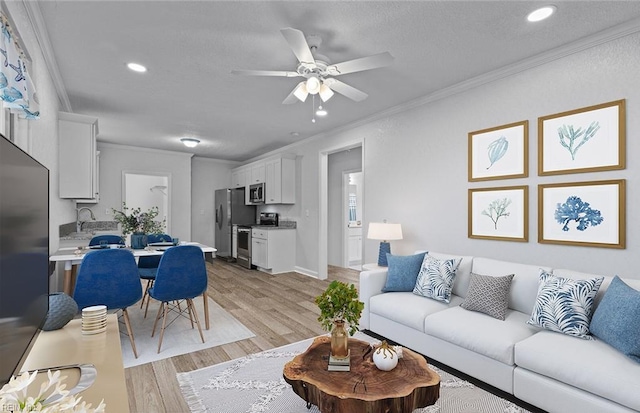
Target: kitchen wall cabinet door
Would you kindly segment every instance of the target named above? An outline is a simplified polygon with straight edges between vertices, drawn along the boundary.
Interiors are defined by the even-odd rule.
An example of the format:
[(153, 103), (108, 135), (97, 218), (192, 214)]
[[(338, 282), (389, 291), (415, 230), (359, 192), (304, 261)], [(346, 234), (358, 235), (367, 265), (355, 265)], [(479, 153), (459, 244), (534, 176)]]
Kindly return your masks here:
[(98, 132), (97, 118), (67, 113), (59, 113), (59, 198), (76, 199), (80, 203), (97, 203), (99, 198), (99, 155), (96, 140)]
[(247, 184), (247, 174), (248, 170), (244, 168), (240, 168), (232, 170), (232, 174), (231, 179), (232, 179), (231, 188), (236, 188), (245, 187)]
[(265, 189), (266, 193), (265, 204), (295, 204), (295, 159), (281, 158), (265, 161)]
[(249, 184), (262, 183), (266, 182), (265, 181), (265, 165), (264, 163), (260, 163), (253, 166), (252, 165), (251, 172), (251, 180)]

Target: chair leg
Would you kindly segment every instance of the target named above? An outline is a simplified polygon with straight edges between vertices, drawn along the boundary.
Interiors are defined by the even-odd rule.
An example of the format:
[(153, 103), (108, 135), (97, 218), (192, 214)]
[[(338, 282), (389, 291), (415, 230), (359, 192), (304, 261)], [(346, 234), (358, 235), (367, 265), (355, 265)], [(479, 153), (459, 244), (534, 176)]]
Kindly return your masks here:
[(163, 319), (162, 325), (159, 342), (158, 349), (157, 353), (161, 352), (160, 351), (164, 333), (166, 326), (166, 321), (168, 314), (168, 304), (167, 302), (165, 306), (164, 304)]
[[(144, 318), (146, 318), (148, 310), (149, 304), (151, 298), (150, 295), (149, 296), (147, 292), (147, 294), (146, 306), (145, 309)], [(153, 280), (152, 280), (149, 282), (153, 283)]]
[(158, 320), (159, 320), (160, 316), (165, 304), (164, 302), (161, 302), (160, 306), (157, 313), (156, 319), (155, 319), (151, 337), (153, 337), (154, 336)]
[(192, 310), (196, 323), (198, 327), (199, 333), (203, 343), (205, 343), (205, 340), (202, 331), (198, 316), (194, 306), (193, 301), (192, 299), (187, 299), (187, 303), (188, 305)]
[(191, 327), (192, 329), (194, 328), (194, 324), (192, 312), (192, 308), (187, 301), (187, 309), (189, 317), (191, 323)]
[(125, 307), (123, 310), (122, 308), (126, 328), (128, 333), (131, 344), (135, 358), (138, 358), (137, 350), (136, 349), (134, 336), (131, 327), (127, 310)]

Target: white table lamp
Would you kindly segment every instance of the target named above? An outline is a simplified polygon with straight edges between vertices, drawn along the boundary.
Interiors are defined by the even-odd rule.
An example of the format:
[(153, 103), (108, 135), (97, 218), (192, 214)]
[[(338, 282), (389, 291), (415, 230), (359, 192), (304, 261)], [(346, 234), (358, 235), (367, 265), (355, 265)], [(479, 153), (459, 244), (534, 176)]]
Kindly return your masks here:
[(386, 254), (390, 252), (390, 243), (387, 241), (394, 240), (398, 240), (403, 239), (401, 225), (399, 224), (394, 224), (384, 222), (386, 223), (369, 223), (367, 239), (381, 240), (379, 250), (378, 265), (386, 267), (387, 265), (387, 259)]

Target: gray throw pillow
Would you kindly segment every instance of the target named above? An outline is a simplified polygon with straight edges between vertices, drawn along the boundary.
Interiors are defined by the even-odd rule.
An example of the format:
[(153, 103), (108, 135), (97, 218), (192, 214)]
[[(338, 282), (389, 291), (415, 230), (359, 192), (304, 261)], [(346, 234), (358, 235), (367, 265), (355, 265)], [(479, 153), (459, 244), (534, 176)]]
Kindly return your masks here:
[(461, 307), (470, 311), (474, 311), (483, 313), (500, 320), (504, 320), (506, 316), (506, 312), (508, 308), (508, 298), (511, 284), (514, 274), (503, 276), (488, 276), (471, 273), (470, 283), (465, 301), (461, 305)]

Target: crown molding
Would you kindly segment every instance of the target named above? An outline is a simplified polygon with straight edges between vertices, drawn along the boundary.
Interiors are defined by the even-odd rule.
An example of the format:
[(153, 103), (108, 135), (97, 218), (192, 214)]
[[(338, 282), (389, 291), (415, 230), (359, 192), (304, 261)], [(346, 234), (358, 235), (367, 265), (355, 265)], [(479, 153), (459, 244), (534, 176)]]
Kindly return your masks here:
[(47, 28), (37, 1), (22, 0), (24, 6), (36, 38), (42, 53), (50, 76), (54, 85), (61, 106), (60, 111), (72, 112), (70, 101), (63, 81), (59, 71), (58, 67), (49, 38)]
[(192, 153), (187, 153), (183, 152), (158, 149), (149, 148), (133, 146), (108, 143), (97, 141), (98, 149), (110, 149), (119, 150), (134, 151), (160, 154), (177, 156), (181, 156), (191, 158), (195, 155)]

